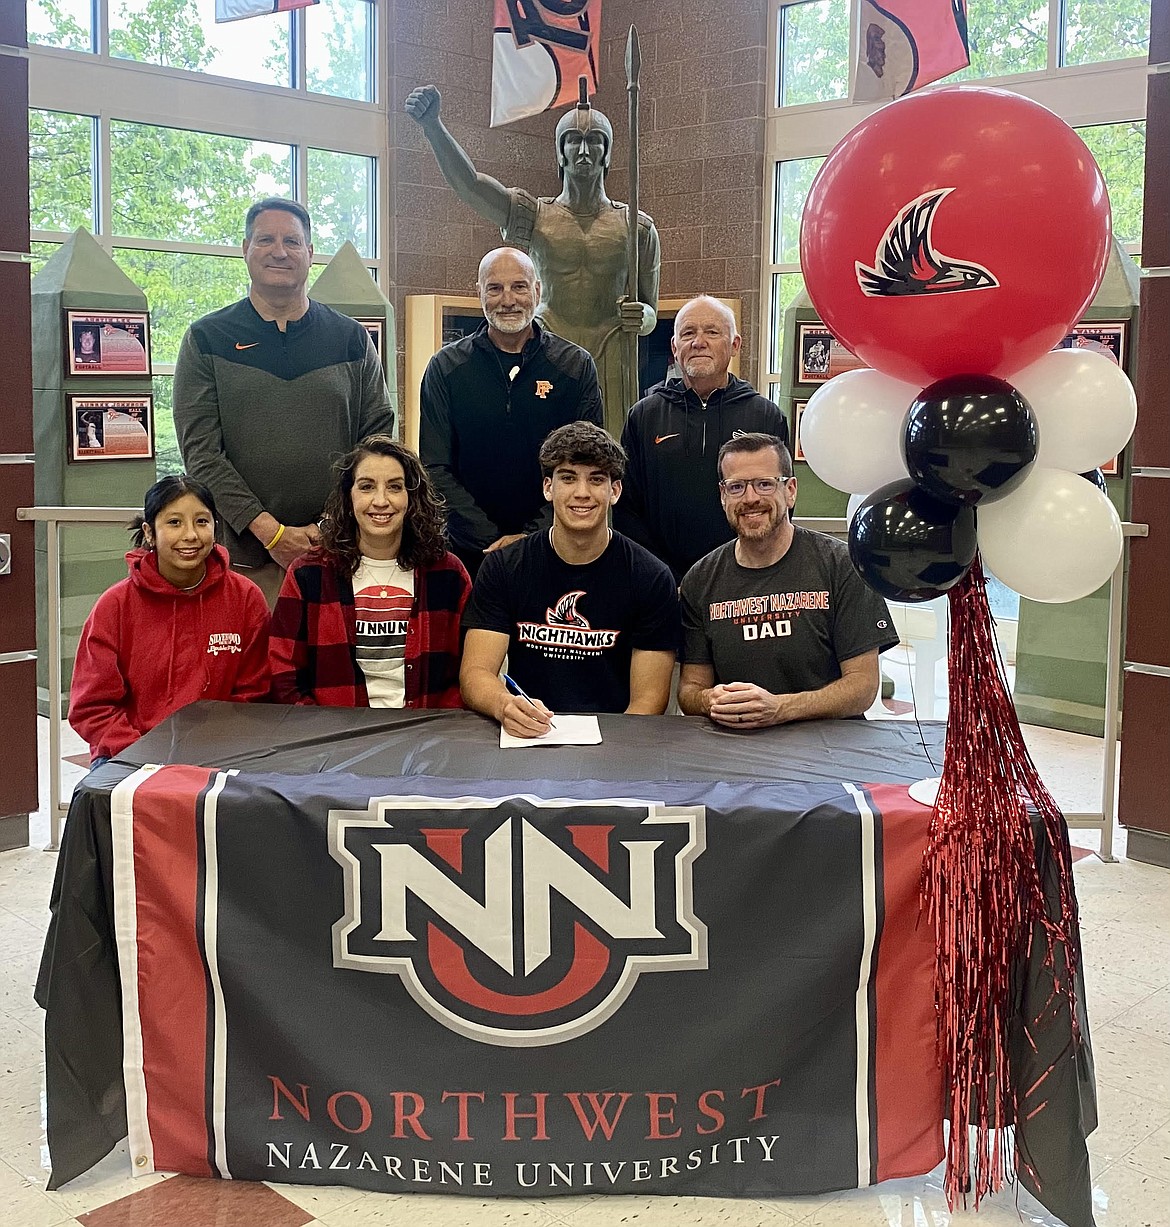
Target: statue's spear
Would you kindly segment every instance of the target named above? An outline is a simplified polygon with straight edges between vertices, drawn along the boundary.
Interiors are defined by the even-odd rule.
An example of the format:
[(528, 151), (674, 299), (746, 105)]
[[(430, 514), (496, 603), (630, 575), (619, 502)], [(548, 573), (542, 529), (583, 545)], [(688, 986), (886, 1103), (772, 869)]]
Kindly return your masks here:
[[(629, 145), (628, 230), (628, 251), (627, 297), (629, 301), (639, 301), (639, 90), (641, 63), (639, 36), (636, 27), (630, 25), (625, 55), (625, 65), (628, 95)], [(628, 333), (625, 370), (626, 404), (623, 409), (627, 410), (639, 399), (639, 333)]]

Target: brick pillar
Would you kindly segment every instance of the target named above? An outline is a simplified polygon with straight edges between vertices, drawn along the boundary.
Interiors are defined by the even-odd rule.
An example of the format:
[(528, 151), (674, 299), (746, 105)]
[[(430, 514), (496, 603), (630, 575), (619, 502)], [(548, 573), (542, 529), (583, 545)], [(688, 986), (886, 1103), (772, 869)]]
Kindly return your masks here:
[[(639, 26), (643, 58), (641, 101), (641, 208), (655, 218), (662, 244), (662, 296), (707, 292), (742, 299), (744, 343), (740, 370), (752, 378), (759, 344), (767, 42), (767, 0), (733, 0), (714, 21), (703, 0), (606, 0), (599, 62), (600, 88), (594, 102), (614, 122), (616, 155), (606, 187), (613, 199), (626, 200), (627, 111), (624, 68), (625, 39), (631, 21)], [(388, 27), (392, 215), (390, 240), (397, 262), (388, 291), (400, 320), (405, 293), (472, 293), (478, 258), (498, 241), (498, 233), (459, 201), (446, 186), (417, 127), (402, 112), (402, 102), (414, 86), (431, 83), (441, 88), (445, 121), (480, 170), (541, 196), (559, 192), (553, 136), (557, 115), (544, 115), (496, 130), (489, 129), (491, 34), (482, 12), (436, 0), (393, 0)]]
[[(0, 744), (5, 748), (0, 776), (0, 849), (28, 844), (28, 814), (37, 809), (35, 564), (33, 525), (15, 520), (15, 507), (33, 505), (30, 266), (19, 258), (29, 250), (27, 110), (28, 106), (28, 65), (17, 50), (26, 47), (24, 4), (0, 5), (0, 167), (0, 288), (0, 389), (0, 532), (11, 538), (11, 573), (0, 577)], [(0, 563), (8, 551), (0, 549)]]
[[(1170, 867), (1170, 635), (1166, 598), (1170, 561), (1170, 361), (1167, 357), (1167, 339), (1170, 335), (1170, 71), (1150, 73), (1148, 87), (1144, 210), (1137, 388), (1139, 415), (1133, 450), (1132, 520), (1149, 524), (1149, 537), (1132, 541), (1128, 608), (1122, 761), (1119, 796), (1119, 818), (1128, 828), (1128, 856)], [(1151, 0), (1150, 65), (1170, 66), (1170, 0)]]
[(628, 128), (624, 62), (627, 33), (631, 23), (638, 27), (642, 54), (640, 137), (640, 208), (653, 217), (660, 233), (662, 253), (661, 296), (687, 296), (701, 292), (742, 299), (742, 375), (754, 383), (761, 329), (760, 283), (762, 242), (767, 54), (767, 5), (764, 0), (739, 0), (713, 8), (702, 0), (657, 0), (653, 5), (630, 0), (607, 0), (602, 31), (601, 81), (596, 103), (613, 121), (617, 154), (607, 182), (611, 198), (625, 200), (628, 187), (626, 157)]

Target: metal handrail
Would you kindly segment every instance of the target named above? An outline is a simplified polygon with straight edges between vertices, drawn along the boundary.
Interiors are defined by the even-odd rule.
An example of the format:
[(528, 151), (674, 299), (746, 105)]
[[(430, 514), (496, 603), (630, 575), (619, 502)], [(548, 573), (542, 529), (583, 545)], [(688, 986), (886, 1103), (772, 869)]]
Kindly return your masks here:
[[(141, 511), (135, 508), (45, 506), (16, 508), (17, 520), (43, 522), (48, 526), (47, 565), (47, 593), (49, 646), (49, 729), (50, 851), (59, 847), (60, 829), (68, 806), (61, 801), (60, 769), (61, 723), (60, 580), (59, 529), (62, 524), (129, 524)], [(1101, 834), (1100, 858), (1104, 861), (1115, 861), (1112, 851), (1116, 812), (1116, 770), (1120, 717), (1120, 680), (1123, 668), (1122, 649), (1123, 577), (1129, 538), (1148, 536), (1148, 524), (1125, 522), (1122, 526), (1126, 546), (1109, 582), (1109, 620), (1106, 663), (1107, 667), (1104, 707), (1102, 803), (1100, 812), (1080, 812), (1064, 815), (1070, 828), (1099, 830)], [(796, 525), (835, 535), (847, 533), (849, 521), (843, 517), (797, 517)]]
[(61, 752), (61, 730), (60, 569), (59, 529), (62, 524), (129, 524), (142, 512), (139, 508), (81, 507), (46, 506), (42, 507), (17, 507), (17, 520), (41, 522), (47, 524), (46, 589), (48, 644), (49, 742), (49, 763), (48, 767), (50, 820), (50, 842), (47, 850), (54, 851), (59, 848), (61, 827), (69, 805), (62, 803), (60, 774)]

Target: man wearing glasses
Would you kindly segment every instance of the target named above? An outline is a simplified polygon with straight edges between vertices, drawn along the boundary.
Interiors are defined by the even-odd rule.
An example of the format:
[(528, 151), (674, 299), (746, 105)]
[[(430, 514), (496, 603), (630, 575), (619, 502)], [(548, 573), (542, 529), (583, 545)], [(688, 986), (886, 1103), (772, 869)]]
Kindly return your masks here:
[(690, 568), (681, 586), (684, 645), (678, 700), (684, 714), (701, 714), (726, 727), (753, 729), (796, 720), (861, 716), (876, 698), (880, 682), (878, 655), (898, 641), (886, 603), (866, 586), (854, 571), (844, 544), (828, 536), (795, 526), (789, 516), (798, 494), (790, 453), (776, 436), (749, 432), (724, 443), (718, 457), (720, 500), (736, 539), (714, 550)]

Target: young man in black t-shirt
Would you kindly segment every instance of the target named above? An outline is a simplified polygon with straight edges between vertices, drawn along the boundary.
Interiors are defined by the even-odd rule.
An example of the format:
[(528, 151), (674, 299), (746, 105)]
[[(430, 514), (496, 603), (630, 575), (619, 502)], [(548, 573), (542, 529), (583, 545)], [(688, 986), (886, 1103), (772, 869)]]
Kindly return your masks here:
[[(553, 506), (553, 527), (486, 555), (462, 621), (467, 633), (459, 682), (466, 705), (499, 721), (510, 735), (536, 738), (548, 731), (555, 711), (660, 714), (665, 711), (679, 636), (678, 595), (669, 569), (640, 546), (608, 528), (608, 511), (620, 496), (625, 457), (619, 445), (597, 425), (579, 420), (552, 431), (539, 451), (545, 497)], [(510, 675), (532, 700), (509, 692), (499, 674), (507, 654)]]
[(718, 461), (722, 506), (737, 538), (700, 559), (685, 576), (681, 588), (684, 642), (678, 699), (684, 714), (705, 716), (726, 727), (753, 729), (795, 720), (862, 715), (876, 697), (880, 682), (878, 654), (898, 642), (885, 601), (865, 585), (852, 566), (846, 545), (825, 535), (794, 526), (789, 515), (797, 497), (789, 450), (775, 436), (747, 433), (722, 445)]

